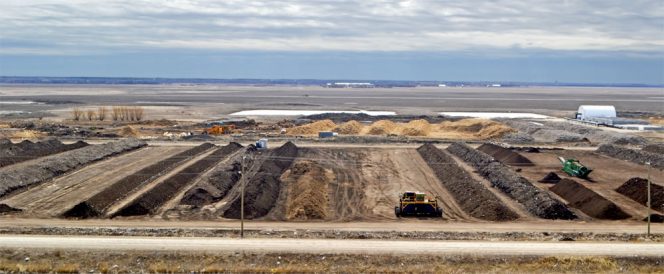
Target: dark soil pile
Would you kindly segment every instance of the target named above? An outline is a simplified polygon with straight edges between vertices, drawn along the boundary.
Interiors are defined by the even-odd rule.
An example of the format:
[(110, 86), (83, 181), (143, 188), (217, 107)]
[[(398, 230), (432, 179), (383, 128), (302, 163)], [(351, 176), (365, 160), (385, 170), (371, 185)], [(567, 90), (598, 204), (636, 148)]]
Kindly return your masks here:
[(4, 142), (0, 147), (0, 167), (2, 167), (29, 160), (78, 148), (84, 147), (88, 145), (87, 143), (81, 141), (71, 144), (66, 145), (55, 139), (46, 140), (34, 143), (30, 141), (26, 140), (16, 144)]
[(506, 206), (492, 193), (483, 184), (472, 179), (469, 173), (462, 168), (454, 163), (454, 159), (443, 151), (430, 144), (426, 144), (416, 149), (431, 168), (447, 190), (453, 195), (455, 200), (462, 208), (466, 212), (470, 215), (476, 218), (493, 221), (508, 221), (517, 219), (518, 215)]
[(530, 160), (518, 153), (511, 150), (512, 149), (502, 147), (494, 144), (486, 143), (477, 148), (478, 150), (490, 155), (499, 161), (505, 164), (515, 166), (533, 166), (534, 164)]
[(193, 180), (236, 151), (243, 147), (237, 143), (230, 143), (230, 144), (218, 149), (212, 153), (201, 159), (177, 173), (143, 194), (138, 198), (126, 207), (120, 210), (116, 215), (119, 216), (133, 216), (137, 215), (154, 214), (164, 204), (187, 186), (191, 184)]
[(616, 220), (630, 218), (631, 216), (625, 212), (612, 202), (596, 193), (592, 190), (573, 180), (567, 179), (562, 179), (559, 183), (549, 188), (555, 193), (567, 200), (570, 206), (577, 208), (592, 217), (601, 219)]
[[(288, 142), (282, 146), (263, 155), (256, 155), (261, 159), (257, 159), (255, 164), (246, 175), (248, 177), (245, 190), (245, 217), (251, 219), (261, 217), (267, 215), (274, 206), (279, 196), (282, 186), (280, 179), (281, 174), (290, 167), (297, 155), (299, 149), (292, 142)], [(230, 204), (223, 213), (223, 217), (236, 219), (240, 217), (240, 199), (238, 195)]]
[(550, 183), (554, 184), (559, 182), (562, 179), (554, 172), (550, 172), (541, 179), (537, 182), (546, 183)]
[(453, 143), (446, 150), (465, 161), (478, 170), (479, 174), (491, 182), (492, 186), (498, 188), (509, 196), (525, 206), (526, 209), (534, 215), (546, 219), (575, 219), (578, 217), (566, 207), (563, 203), (552, 197), (546, 192), (536, 187), (529, 181), (515, 172), (507, 166), (495, 160), (494, 158), (487, 154), (472, 148), (463, 143)]
[(100, 216), (114, 203), (125, 197), (139, 187), (151, 181), (181, 163), (213, 147), (211, 143), (205, 143), (198, 146), (172, 156), (142, 169), (129, 176), (123, 178), (117, 182), (98, 193), (87, 200), (82, 202), (63, 214), (64, 217), (68, 217), (87, 218)]
[(92, 145), (40, 158), (27, 165), (18, 165), (5, 167), (0, 172), (0, 197), (16, 189), (37, 184), (74, 170), (90, 163), (101, 160), (107, 157), (133, 150), (145, 146), (145, 142), (133, 139), (129, 139), (97, 145)]
[(647, 152), (659, 154), (664, 155), (664, 143), (657, 143), (655, 144), (651, 144), (646, 146), (642, 148), (642, 150)]
[[(647, 179), (635, 177), (630, 179), (618, 188), (617, 187), (616, 191), (645, 206), (647, 205)], [(651, 182), (651, 205), (653, 209), (664, 212), (664, 187), (660, 185), (655, 184)]]
[[(650, 216), (651, 220), (649, 220), (653, 223), (664, 223), (664, 215), (660, 214), (651, 214)], [(648, 220), (648, 218), (646, 217), (642, 220), (647, 222)]]
[(10, 213), (19, 212), (22, 210), (20, 209), (14, 208), (5, 204), (0, 204), (0, 214)]
[(660, 154), (642, 150), (638, 150), (620, 146), (608, 144), (605, 144), (600, 146), (597, 150), (597, 152), (611, 157), (619, 159), (633, 162), (639, 164), (644, 164), (650, 162), (653, 168), (664, 169), (664, 154)]

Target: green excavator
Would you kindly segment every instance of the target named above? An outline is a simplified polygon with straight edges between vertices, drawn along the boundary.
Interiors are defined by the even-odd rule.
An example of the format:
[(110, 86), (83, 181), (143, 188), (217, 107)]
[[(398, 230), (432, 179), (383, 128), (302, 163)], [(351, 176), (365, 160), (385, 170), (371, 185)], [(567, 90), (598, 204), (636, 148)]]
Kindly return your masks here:
[(566, 159), (562, 157), (558, 157), (558, 158), (562, 164), (563, 165), (562, 170), (569, 175), (572, 176), (584, 179), (586, 179), (588, 176), (592, 171), (593, 170), (581, 164), (578, 160), (574, 159)]

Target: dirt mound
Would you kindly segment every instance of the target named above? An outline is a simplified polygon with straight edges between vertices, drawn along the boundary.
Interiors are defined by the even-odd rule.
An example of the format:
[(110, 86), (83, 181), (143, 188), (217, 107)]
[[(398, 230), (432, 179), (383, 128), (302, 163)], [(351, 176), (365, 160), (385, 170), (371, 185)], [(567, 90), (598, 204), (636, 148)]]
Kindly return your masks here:
[(287, 135), (315, 135), (322, 131), (331, 131), (336, 128), (336, 124), (330, 120), (322, 120), (288, 129), (287, 130)]
[(409, 136), (427, 136), (431, 133), (432, 126), (428, 121), (423, 119), (418, 119), (420, 120), (414, 120), (410, 121), (402, 126), (401, 133), (402, 135)]
[(92, 145), (77, 149), (68, 151), (38, 159), (35, 162), (28, 165), (10, 166), (3, 168), (0, 172), (0, 197), (16, 189), (40, 183), (76, 169), (93, 162), (101, 160), (107, 157), (139, 148), (145, 146), (145, 142), (140, 141), (133, 139), (128, 139), (97, 145)]
[[(618, 188), (617, 187), (616, 191), (645, 206), (646, 206), (647, 202), (647, 179), (635, 177), (630, 179)], [(653, 209), (658, 210), (664, 212), (664, 187), (660, 185), (655, 184), (651, 182), (651, 204)]]
[(191, 205), (199, 207), (213, 203), (221, 200), (240, 179), (241, 177), (240, 173), (241, 169), (241, 157), (238, 157), (233, 163), (218, 170), (212, 172), (210, 176), (200, 183), (197, 187), (193, 188), (186, 193), (180, 203), (186, 205)]
[(345, 134), (354, 135), (358, 134), (362, 131), (363, 125), (355, 120), (351, 120), (351, 121), (346, 122), (336, 127), (333, 131), (338, 133), (341, 134)]
[(189, 166), (186, 167), (176, 174), (170, 177), (143, 194), (116, 214), (118, 216), (130, 216), (150, 214), (156, 213), (158, 209), (172, 198), (185, 187), (191, 184), (193, 180), (199, 176), (229, 155), (242, 148), (241, 144), (231, 143), (230, 144), (220, 148)]
[(660, 169), (664, 169), (664, 155), (641, 150), (638, 150), (620, 146), (609, 144), (602, 144), (597, 150), (597, 152), (611, 157), (624, 160), (633, 162), (639, 164), (644, 164), (648, 162), (654, 167)]
[(0, 215), (3, 214), (10, 213), (19, 212), (22, 210), (20, 209), (14, 208), (5, 204), (0, 204)]
[[(262, 159), (257, 160), (247, 173), (247, 179), (245, 191), (245, 217), (251, 219), (261, 217), (267, 215), (274, 206), (282, 190), (282, 184), (280, 177), (283, 172), (290, 167), (298, 152), (298, 148), (292, 142), (288, 142), (280, 147), (271, 151), (266, 155), (257, 157)], [(240, 217), (240, 201), (239, 196), (234, 197), (227, 207), (223, 211), (223, 217), (236, 219)]]
[(651, 144), (644, 147), (643, 148), (642, 150), (648, 152), (653, 153), (660, 154), (664, 155), (664, 143), (659, 143), (655, 144)]
[(537, 182), (546, 183), (550, 183), (554, 184), (559, 182), (562, 179), (554, 172), (550, 172), (546, 175), (540, 180)]
[(0, 167), (6, 166), (17, 163), (37, 158), (62, 152), (87, 146), (88, 144), (81, 141), (71, 144), (66, 145), (55, 139), (52, 139), (34, 143), (27, 140), (16, 144), (8, 143), (5, 142), (4, 145), (0, 146)]
[(592, 190), (573, 180), (567, 179), (562, 179), (560, 182), (550, 188), (552, 191), (568, 201), (569, 205), (578, 209), (592, 217), (601, 219), (618, 220), (632, 217), (612, 202), (596, 193)]
[(141, 186), (151, 181), (181, 163), (213, 147), (211, 143), (205, 143), (198, 146), (182, 152), (144, 168), (131, 175), (123, 178), (85, 201), (80, 203), (62, 215), (65, 217), (88, 218), (101, 216), (114, 203), (122, 199)]
[(127, 137), (139, 137), (140, 135), (139, 131), (134, 128), (131, 126), (126, 126), (122, 128), (116, 133), (120, 136)]
[(518, 215), (506, 206), (492, 193), (479, 182), (473, 180), (471, 176), (462, 168), (454, 163), (454, 159), (441, 150), (430, 144), (426, 144), (416, 149), (435, 173), (444, 186), (454, 197), (454, 198), (464, 211), (476, 218), (494, 221), (507, 221), (517, 219)]
[(490, 155), (499, 161), (505, 164), (515, 166), (532, 166), (534, 165), (530, 160), (518, 153), (511, 150), (512, 149), (502, 147), (494, 144), (486, 143), (477, 148), (478, 150)]
[(489, 155), (483, 152), (474, 149), (463, 143), (453, 143), (446, 150), (457, 156), (477, 169), (478, 173), (490, 181), (492, 185), (520, 203), (524, 205), (527, 210), (536, 216), (547, 219), (575, 219), (578, 217), (572, 212), (561, 202), (552, 197), (547, 193), (533, 185), (530, 181), (521, 176), (507, 166), (497, 161)]
[(504, 124), (492, 120), (484, 119), (465, 119), (457, 121), (446, 121), (439, 124), (439, 129), (443, 131), (455, 131), (469, 133), (479, 138), (484, 139), (499, 138), (508, 133), (514, 132), (515, 130)]
[(373, 123), (365, 129), (366, 133), (366, 134), (373, 135), (381, 135), (394, 134), (399, 133), (400, 129), (400, 127), (395, 123), (389, 120), (381, 120)]
[(329, 183), (334, 177), (331, 170), (326, 170), (316, 163), (308, 161), (301, 161), (293, 164), (282, 176), (282, 181), (288, 185), (285, 218), (288, 220), (297, 220), (326, 219), (328, 208), (328, 187)]

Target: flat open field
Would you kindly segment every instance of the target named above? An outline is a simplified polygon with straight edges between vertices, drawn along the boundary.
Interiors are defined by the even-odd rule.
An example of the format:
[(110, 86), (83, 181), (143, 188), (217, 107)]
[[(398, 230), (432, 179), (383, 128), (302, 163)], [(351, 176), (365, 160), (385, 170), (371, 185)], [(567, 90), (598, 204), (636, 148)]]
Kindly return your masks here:
[(208, 85), (115, 85), (111, 86), (97, 85), (2, 85), (0, 89), (0, 101), (14, 101), (29, 100), (42, 103), (37, 104), (3, 105), (3, 110), (43, 111), (47, 110), (57, 115), (66, 116), (72, 102), (88, 105), (142, 105), (147, 107), (153, 117), (186, 120), (202, 120), (247, 109), (326, 109), (395, 111), (401, 114), (431, 115), (443, 111), (528, 111), (556, 115), (571, 115), (581, 104), (615, 105), (619, 111), (648, 112), (661, 113), (664, 100), (660, 90), (655, 88), (596, 88), (574, 87), (515, 87), (493, 88), (471, 87), (419, 88), (332, 89), (315, 86), (271, 86), (263, 87)]

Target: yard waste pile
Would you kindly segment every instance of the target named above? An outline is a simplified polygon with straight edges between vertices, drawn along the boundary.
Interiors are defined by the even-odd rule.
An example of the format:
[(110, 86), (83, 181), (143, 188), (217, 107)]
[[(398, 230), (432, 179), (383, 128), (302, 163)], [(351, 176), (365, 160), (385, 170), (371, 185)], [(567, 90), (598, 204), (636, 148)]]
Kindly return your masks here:
[(650, 144), (645, 146), (642, 150), (647, 152), (659, 154), (664, 155), (664, 143), (659, 143), (655, 144)]
[(336, 125), (333, 121), (329, 120), (321, 120), (315, 122), (287, 129), (287, 134), (292, 135), (315, 135), (322, 131), (330, 131), (334, 129)]
[(399, 126), (395, 123), (389, 120), (381, 120), (373, 123), (365, 129), (366, 134), (373, 135), (378, 135), (397, 134), (400, 130)]
[(183, 162), (213, 147), (211, 143), (205, 143), (182, 152), (144, 168), (129, 176), (125, 177), (99, 192), (87, 200), (78, 204), (63, 214), (64, 217), (88, 218), (102, 216), (109, 207), (116, 202), (124, 198), (135, 190), (162, 175)]
[[(250, 219), (257, 218), (267, 215), (274, 206), (281, 192), (282, 184), (280, 177), (283, 172), (290, 167), (298, 153), (298, 148), (291, 142), (287, 142), (282, 146), (267, 153), (267, 155), (261, 155), (255, 156), (259, 158), (246, 174), (247, 178), (245, 192), (245, 217)], [(223, 217), (236, 219), (240, 218), (240, 198), (238, 194), (229, 201), (229, 205), (223, 208)]]
[(0, 171), (0, 197), (16, 189), (29, 186), (40, 183), (76, 169), (95, 161), (103, 159), (110, 156), (139, 148), (145, 146), (145, 142), (133, 139), (129, 139), (97, 145), (92, 145), (41, 158), (28, 165), (9, 166)]
[[(630, 179), (618, 188), (617, 187), (616, 191), (645, 206), (646, 206), (647, 202), (647, 179), (636, 177)], [(651, 204), (653, 209), (658, 210), (664, 212), (664, 186), (659, 185), (651, 182)]]
[(471, 216), (480, 219), (494, 221), (507, 221), (517, 219), (518, 215), (506, 206), (489, 190), (480, 182), (475, 181), (470, 174), (460, 166), (456, 164), (454, 159), (445, 152), (430, 144), (426, 144), (419, 147), (417, 151), (427, 163), (444, 186), (452, 195), (461, 208)]
[(507, 166), (499, 162), (489, 155), (480, 151), (474, 149), (463, 143), (456, 142), (450, 145), (446, 150), (465, 161), (478, 170), (479, 174), (491, 182), (492, 186), (497, 188), (523, 205), (531, 213), (536, 216), (547, 219), (575, 219), (578, 217), (572, 212), (561, 202), (552, 197), (547, 193), (539, 189), (526, 179), (518, 174)]
[(352, 120), (341, 124), (336, 127), (333, 131), (338, 133), (340, 134), (355, 135), (359, 134), (362, 130), (363, 126), (362, 124), (354, 120)]
[(127, 137), (139, 137), (140, 135), (139, 131), (134, 128), (135, 127), (129, 126), (125, 126), (118, 131), (118, 135), (120, 136)]
[(328, 186), (334, 177), (333, 171), (325, 169), (314, 162), (308, 161), (300, 161), (293, 164), (282, 176), (282, 180), (287, 186), (285, 219), (290, 220), (302, 220), (325, 219), (327, 215), (329, 198), (328, 191)]
[(592, 217), (600, 219), (617, 220), (629, 218), (632, 217), (612, 202), (593, 191), (582, 184), (570, 179), (563, 179), (549, 189), (564, 199), (568, 201), (569, 205), (578, 209)]
[(414, 120), (410, 121), (402, 126), (401, 134), (405, 136), (428, 136), (432, 130), (432, 126), (428, 121), (423, 119), (418, 119), (420, 120)]
[(598, 153), (606, 155), (610, 157), (633, 162), (639, 164), (645, 164), (649, 162), (653, 168), (664, 169), (664, 154), (659, 154), (651, 152), (620, 146), (609, 144), (602, 144), (597, 150)]
[(66, 145), (56, 139), (51, 139), (34, 143), (28, 140), (23, 141), (19, 143), (14, 144), (5, 138), (4, 141), (0, 143), (0, 167), (6, 166), (17, 163), (41, 157), (87, 146), (88, 144), (81, 141), (71, 144)]
[(445, 121), (440, 124), (439, 129), (443, 131), (457, 131), (471, 134), (482, 139), (497, 138), (514, 131), (512, 128), (502, 123), (486, 119), (464, 119), (457, 121)]

